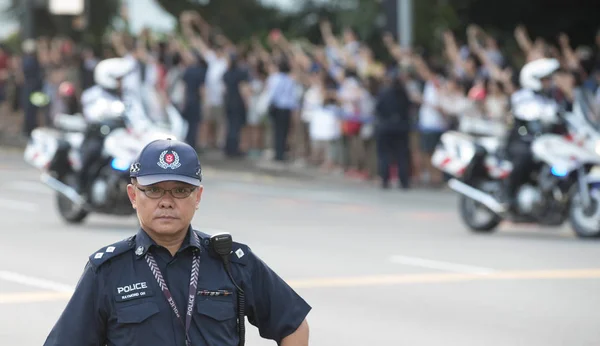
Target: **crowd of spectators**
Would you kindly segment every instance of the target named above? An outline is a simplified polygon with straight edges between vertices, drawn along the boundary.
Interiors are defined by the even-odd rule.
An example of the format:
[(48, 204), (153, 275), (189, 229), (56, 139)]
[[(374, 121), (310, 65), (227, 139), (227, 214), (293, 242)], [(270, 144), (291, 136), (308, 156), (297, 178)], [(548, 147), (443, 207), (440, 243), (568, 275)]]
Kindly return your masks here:
[[(324, 173), (377, 182), (386, 188), (397, 175), (401, 187), (423, 184), (435, 187), (443, 184), (443, 175), (432, 167), (430, 158), (442, 134), (452, 128), (476, 135), (503, 135), (510, 124), (510, 95), (519, 88), (518, 73), (523, 63), (543, 57), (557, 57), (564, 68), (578, 73), (584, 86), (594, 93), (600, 105), (600, 30), (596, 36), (595, 46), (571, 47), (567, 34), (560, 34), (555, 43), (531, 38), (523, 26), (515, 28), (514, 37), (523, 54), (507, 56), (497, 39), (476, 25), (470, 25), (465, 35), (448, 31), (443, 34), (444, 48), (442, 54), (425, 56), (412, 49), (399, 46), (391, 33), (380, 37), (392, 59), (377, 59), (372, 49), (348, 27), (336, 34), (327, 20), (319, 23), (324, 45), (286, 38), (279, 30), (272, 30), (265, 43), (255, 37), (250, 43), (238, 44), (229, 40), (222, 32), (208, 24), (198, 13), (187, 11), (180, 16), (181, 31), (159, 41), (147, 29), (136, 37), (122, 33), (113, 33), (109, 44), (99, 53), (86, 46), (77, 46), (67, 38), (41, 38), (23, 43), (22, 53), (16, 54), (0, 48), (0, 86), (1, 118), (20, 117), (24, 137), (36, 126), (51, 124), (54, 114), (65, 111), (65, 105), (55, 101), (62, 81), (70, 81), (78, 94), (94, 84), (93, 69), (100, 60), (117, 56), (130, 56), (138, 61), (140, 70), (137, 88), (141, 91), (148, 116), (157, 122), (165, 119), (164, 108), (167, 103), (174, 104), (191, 126), (186, 141), (202, 152), (219, 149), (227, 158), (267, 160), (273, 164), (319, 167)], [(49, 105), (40, 108), (32, 104), (30, 95), (38, 90), (49, 97)], [(396, 162), (391, 175), (389, 165)], [(571, 79), (559, 83), (574, 83)]]

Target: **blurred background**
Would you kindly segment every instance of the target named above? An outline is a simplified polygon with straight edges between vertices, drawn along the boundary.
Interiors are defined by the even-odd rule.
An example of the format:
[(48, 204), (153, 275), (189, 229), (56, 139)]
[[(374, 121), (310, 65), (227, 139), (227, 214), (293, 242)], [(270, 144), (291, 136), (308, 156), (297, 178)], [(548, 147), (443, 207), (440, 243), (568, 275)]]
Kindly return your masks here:
[[(456, 197), (446, 186), (447, 177), (430, 164), (441, 134), (452, 129), (475, 135), (503, 136), (511, 125), (510, 96), (519, 89), (518, 75), (524, 63), (543, 57), (558, 58), (563, 69), (574, 72), (600, 106), (600, 0), (137, 0), (0, 0), (0, 219), (0, 345), (40, 345), (58, 317), (90, 253), (135, 232), (135, 219), (95, 214), (80, 224), (66, 224), (54, 210), (55, 194), (39, 182), (39, 173), (23, 161), (23, 151), (35, 127), (53, 127), (57, 114), (81, 112), (80, 105), (66, 102), (61, 85), (68, 82), (77, 101), (84, 90), (94, 86), (93, 70), (103, 58), (133, 56), (141, 72), (136, 83), (147, 115), (159, 124), (167, 118), (165, 107), (172, 104), (190, 124), (186, 141), (196, 147), (205, 168), (206, 196), (193, 226), (208, 232), (227, 231), (250, 246), (307, 299), (314, 309), (309, 316), (312, 345), (600, 345), (596, 320), (600, 316), (598, 244), (575, 238), (568, 227), (550, 228), (506, 222), (494, 235), (469, 234), (458, 217)], [(377, 112), (395, 112), (405, 115), (397, 129), (396, 162), (390, 166), (377, 124)], [(282, 73), (295, 82), (279, 92), (281, 109), (289, 110), (289, 125), (271, 118), (266, 98), (270, 77)], [(254, 334), (248, 344), (270, 345)]]
[[(177, 0), (98, 1), (2, 0), (2, 14), (0, 68), (2, 72), (2, 123), (0, 136), (8, 143), (22, 143), (37, 124), (50, 123), (62, 106), (57, 93), (60, 82), (68, 81), (74, 84), (77, 95), (94, 84), (92, 71), (98, 61), (109, 57), (133, 55), (144, 70), (140, 83), (146, 106), (154, 114), (162, 114), (165, 103), (172, 102), (181, 110), (185, 106), (182, 94), (190, 81), (181, 78), (185, 71), (198, 65), (203, 72), (198, 100), (201, 106), (194, 144), (199, 150), (223, 149), (229, 136), (233, 147), (225, 156), (252, 159), (268, 159), (274, 156), (273, 127), (261, 101), (268, 77), (277, 71), (282, 57), (291, 64), (290, 73), (299, 84), (293, 91), (296, 106), (286, 138), (286, 165), (268, 165), (264, 160), (252, 163), (279, 169), (315, 169), (377, 184), (381, 179), (378, 175), (378, 156), (373, 120), (380, 93), (399, 74), (409, 93), (411, 103), (405, 106), (409, 122), (408, 155), (411, 183), (440, 186), (441, 176), (428, 164), (438, 134), (463, 122), (463, 130), (498, 133), (510, 122), (508, 97), (518, 86), (518, 73), (525, 62), (540, 56), (559, 57), (564, 65), (582, 72), (590, 90), (596, 92), (598, 61), (598, 20), (592, 16), (600, 6), (597, 1), (517, 1), (489, 2), (470, 0), (375, 1), (347, 0), (292, 1), (280, 0), (209, 1)], [(240, 124), (227, 131), (228, 118), (223, 105), (228, 90), (240, 85), (235, 78), (223, 83), (222, 77), (232, 56), (250, 88), (242, 97), (248, 109)], [(328, 124), (324, 117), (312, 117), (315, 95), (332, 90), (341, 91), (336, 103), (364, 116)], [(33, 77), (34, 89), (40, 89), (54, 101), (43, 107), (31, 107), (28, 117), (23, 115), (23, 82)], [(35, 55), (39, 62), (39, 72), (26, 73), (21, 62), (25, 38), (35, 39)], [(429, 111), (423, 96), (440, 105), (433, 112)], [(205, 57), (215, 50), (220, 59), (212, 64)], [(429, 80), (435, 88), (427, 94)], [(192, 52), (191, 60), (181, 58)]]

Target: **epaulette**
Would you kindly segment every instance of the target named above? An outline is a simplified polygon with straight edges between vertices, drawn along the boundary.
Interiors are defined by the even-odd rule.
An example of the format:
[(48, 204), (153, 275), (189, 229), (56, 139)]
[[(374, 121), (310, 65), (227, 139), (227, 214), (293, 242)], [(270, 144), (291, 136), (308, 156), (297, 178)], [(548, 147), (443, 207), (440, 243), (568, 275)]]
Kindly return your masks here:
[(104, 263), (111, 259), (132, 249), (135, 247), (135, 241), (134, 243), (135, 236), (131, 236), (118, 242), (102, 248), (93, 254), (89, 256), (89, 260), (92, 265), (96, 268), (100, 267)]

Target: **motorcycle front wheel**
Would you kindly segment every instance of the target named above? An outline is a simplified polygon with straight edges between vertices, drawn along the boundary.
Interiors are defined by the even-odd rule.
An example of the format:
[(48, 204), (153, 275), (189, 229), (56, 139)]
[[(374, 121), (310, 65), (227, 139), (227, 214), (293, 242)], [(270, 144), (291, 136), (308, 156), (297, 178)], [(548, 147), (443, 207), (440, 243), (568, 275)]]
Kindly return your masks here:
[(493, 233), (502, 220), (499, 216), (480, 203), (471, 199), (471, 198), (461, 195), (459, 201), (459, 211), (462, 221), (468, 226), (470, 230), (476, 233)]
[[(60, 215), (67, 223), (76, 224), (82, 223), (89, 213), (83, 208), (74, 204), (70, 199), (58, 192), (56, 194), (56, 198), (58, 209)], [(71, 187), (76, 186), (77, 180), (76, 175), (72, 174), (66, 174), (61, 180), (62, 182)]]
[(569, 220), (574, 231), (579, 238), (600, 238), (600, 191), (596, 189), (590, 191), (590, 197), (591, 205), (587, 208), (584, 206), (580, 190), (575, 190), (572, 195), (572, 198), (569, 209)]

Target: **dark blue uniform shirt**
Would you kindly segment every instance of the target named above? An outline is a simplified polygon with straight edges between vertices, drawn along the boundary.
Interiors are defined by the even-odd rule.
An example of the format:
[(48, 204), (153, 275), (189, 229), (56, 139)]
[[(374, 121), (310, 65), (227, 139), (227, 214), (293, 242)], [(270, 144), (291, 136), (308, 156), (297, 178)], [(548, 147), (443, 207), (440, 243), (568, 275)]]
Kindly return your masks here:
[[(193, 346), (234, 346), (238, 345), (237, 322), (237, 291), (224, 269), (222, 260), (209, 250), (209, 235), (190, 229), (199, 235), (199, 242), (188, 233), (179, 251), (172, 257), (167, 249), (157, 245), (142, 229), (134, 236), (104, 248), (91, 255), (72, 297), (44, 344), (48, 346), (69, 345), (85, 346), (98, 345), (120, 346), (185, 345), (185, 329), (167, 302), (145, 259), (146, 250), (152, 252), (181, 314), (185, 320), (193, 251), (200, 251), (200, 271), (195, 308), (189, 333)], [(232, 276), (245, 293), (246, 299), (245, 311), (249, 321), (258, 328), (261, 336), (279, 342), (297, 329), (312, 308), (245, 245), (234, 242), (233, 251), (230, 256)], [(234, 294), (223, 296), (208, 296), (201, 291), (215, 291), (228, 290)]]

